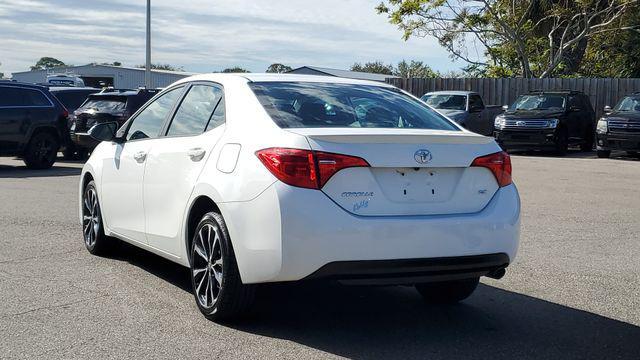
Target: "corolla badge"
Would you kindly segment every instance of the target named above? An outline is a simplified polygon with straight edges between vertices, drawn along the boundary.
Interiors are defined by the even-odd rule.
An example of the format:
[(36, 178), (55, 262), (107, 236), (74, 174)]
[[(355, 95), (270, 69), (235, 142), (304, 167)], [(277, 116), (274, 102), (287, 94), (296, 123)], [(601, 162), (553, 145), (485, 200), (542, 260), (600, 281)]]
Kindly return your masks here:
[(417, 163), (424, 164), (428, 163), (433, 159), (432, 155), (430, 151), (425, 149), (419, 149), (421, 150), (417, 150), (414, 154), (414, 158)]

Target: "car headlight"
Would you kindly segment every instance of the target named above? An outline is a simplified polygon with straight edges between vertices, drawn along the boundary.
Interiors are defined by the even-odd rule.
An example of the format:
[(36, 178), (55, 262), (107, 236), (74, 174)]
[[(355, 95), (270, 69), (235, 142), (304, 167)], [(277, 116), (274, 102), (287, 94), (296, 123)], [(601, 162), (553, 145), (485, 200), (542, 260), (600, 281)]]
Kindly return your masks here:
[(500, 115), (497, 115), (494, 121), (494, 127), (497, 129), (502, 129), (504, 128), (506, 124), (506, 120), (504, 116)]
[(600, 119), (597, 124), (596, 131), (599, 134), (606, 134), (608, 131), (608, 125), (607, 121), (603, 118), (604, 119)]
[(557, 119), (548, 119), (547, 122), (547, 127), (549, 128), (553, 128), (553, 129), (557, 127), (559, 122), (559, 120)]

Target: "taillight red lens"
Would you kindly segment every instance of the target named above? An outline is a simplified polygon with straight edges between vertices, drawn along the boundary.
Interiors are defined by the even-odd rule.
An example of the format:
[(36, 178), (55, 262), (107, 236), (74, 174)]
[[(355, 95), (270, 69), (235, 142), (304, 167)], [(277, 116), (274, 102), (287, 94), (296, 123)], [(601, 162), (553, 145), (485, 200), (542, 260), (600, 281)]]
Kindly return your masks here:
[(484, 167), (490, 170), (494, 175), (500, 187), (506, 186), (512, 183), (512, 167), (510, 157), (505, 151), (496, 153), (476, 158), (471, 165), (477, 167)]
[(345, 155), (307, 150), (284, 148), (268, 148), (256, 152), (257, 156), (261, 161), (274, 176), (283, 182), (290, 185), (304, 188), (319, 189), (337, 172), (345, 168), (354, 167), (367, 167), (370, 165), (362, 158)]

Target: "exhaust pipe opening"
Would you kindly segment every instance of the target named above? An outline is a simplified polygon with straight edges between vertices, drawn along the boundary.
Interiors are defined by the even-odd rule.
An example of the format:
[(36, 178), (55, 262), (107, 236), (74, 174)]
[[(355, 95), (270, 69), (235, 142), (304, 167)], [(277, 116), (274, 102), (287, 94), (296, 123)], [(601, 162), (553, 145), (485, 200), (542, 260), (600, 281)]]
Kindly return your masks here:
[(501, 268), (491, 272), (486, 275), (487, 277), (495, 279), (501, 279), (506, 274), (506, 270), (505, 268)]

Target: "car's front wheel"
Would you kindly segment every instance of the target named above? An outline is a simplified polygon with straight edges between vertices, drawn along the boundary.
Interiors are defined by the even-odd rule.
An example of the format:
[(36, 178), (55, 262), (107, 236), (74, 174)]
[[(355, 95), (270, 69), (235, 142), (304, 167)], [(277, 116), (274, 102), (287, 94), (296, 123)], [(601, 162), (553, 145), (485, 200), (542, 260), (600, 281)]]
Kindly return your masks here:
[(255, 289), (253, 285), (246, 285), (242, 283), (236, 261), (235, 256), (224, 220), (220, 214), (211, 212), (204, 215), (197, 227), (191, 243), (191, 277), (193, 293), (198, 307), (204, 316), (213, 321), (228, 320), (245, 314), (253, 303)]
[(85, 246), (90, 253), (94, 255), (102, 255), (106, 253), (108, 249), (110, 240), (104, 233), (103, 223), (101, 210), (94, 181), (92, 180), (87, 185), (83, 193), (82, 204), (82, 217), (83, 235)]
[(477, 287), (479, 282), (479, 278), (471, 278), (473, 279), (468, 279), (417, 284), (415, 286), (417, 290), (422, 296), (425, 301), (429, 303), (440, 304), (452, 304), (463, 300), (469, 297), (474, 292)]

